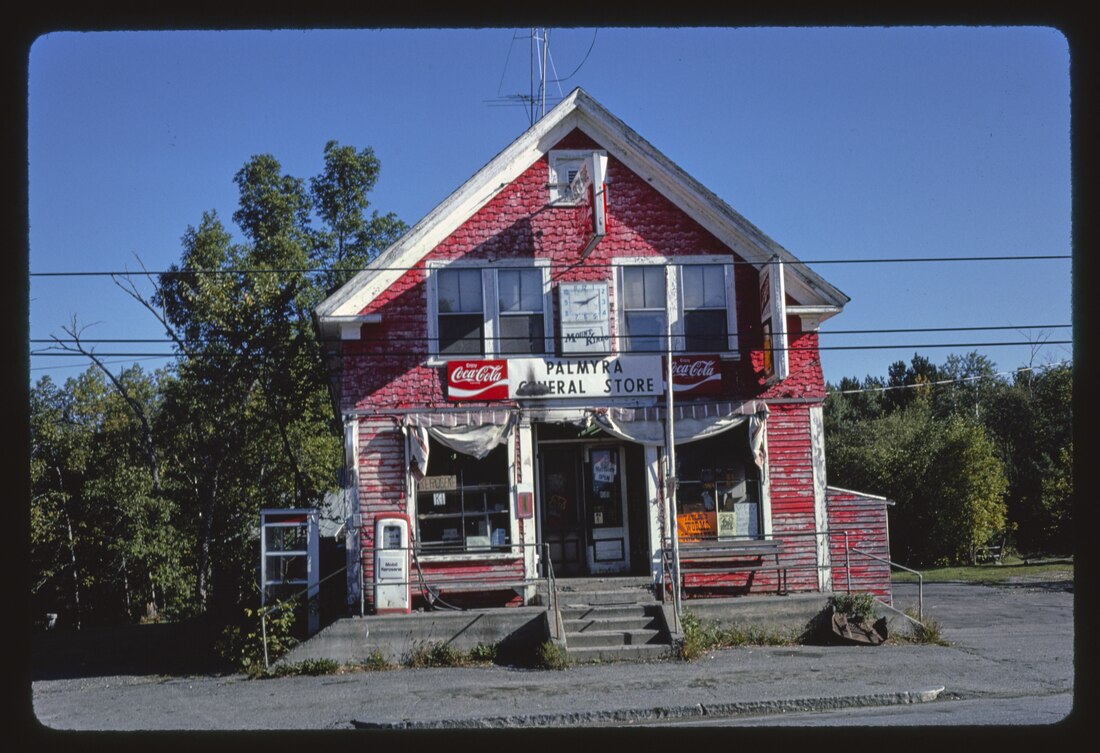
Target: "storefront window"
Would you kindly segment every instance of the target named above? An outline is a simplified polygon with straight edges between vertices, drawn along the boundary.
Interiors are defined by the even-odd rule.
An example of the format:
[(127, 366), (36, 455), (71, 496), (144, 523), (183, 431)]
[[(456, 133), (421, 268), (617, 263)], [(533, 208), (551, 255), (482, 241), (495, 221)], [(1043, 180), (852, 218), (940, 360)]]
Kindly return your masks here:
[(418, 538), (423, 554), (490, 551), (510, 546), (510, 486), (508, 482), (506, 447), (503, 443), (483, 459), (461, 454), (430, 439), (428, 472), (418, 484), (417, 499)]
[(680, 536), (683, 541), (686, 531), (694, 538), (756, 537), (762, 533), (759, 486), (757, 469), (748, 456), (748, 445), (744, 430), (735, 429), (717, 436), (677, 448), (677, 496)]

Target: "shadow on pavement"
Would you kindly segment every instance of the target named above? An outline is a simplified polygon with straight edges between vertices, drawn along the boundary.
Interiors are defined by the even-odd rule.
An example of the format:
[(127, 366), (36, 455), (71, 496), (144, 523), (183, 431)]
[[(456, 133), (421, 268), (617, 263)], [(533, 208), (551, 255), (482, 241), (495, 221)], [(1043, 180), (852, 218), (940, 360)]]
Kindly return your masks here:
[(165, 675), (220, 674), (230, 670), (209, 651), (212, 641), (204, 625), (197, 622), (135, 625), (38, 632), (31, 635), (31, 677), (33, 681), (119, 675)]

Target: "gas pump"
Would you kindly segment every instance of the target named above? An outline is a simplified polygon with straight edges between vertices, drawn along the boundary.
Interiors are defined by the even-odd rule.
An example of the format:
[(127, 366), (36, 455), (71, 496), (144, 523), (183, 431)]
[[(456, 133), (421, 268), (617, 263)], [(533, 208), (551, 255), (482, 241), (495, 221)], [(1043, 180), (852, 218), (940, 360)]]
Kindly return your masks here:
[(374, 593), (374, 609), (376, 614), (393, 613), (411, 613), (411, 603), (409, 582), (410, 566), (410, 519), (407, 515), (388, 513), (375, 516)]

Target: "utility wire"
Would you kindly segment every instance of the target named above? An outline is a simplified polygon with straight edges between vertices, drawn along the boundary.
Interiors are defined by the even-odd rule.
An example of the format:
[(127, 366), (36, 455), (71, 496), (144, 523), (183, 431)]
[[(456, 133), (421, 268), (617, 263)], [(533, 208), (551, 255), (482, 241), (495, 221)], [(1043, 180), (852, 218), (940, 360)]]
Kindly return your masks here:
[[(1072, 324), (1042, 325), (1007, 325), (959, 327), (925, 328), (860, 329), (824, 331), (817, 332), (818, 336), (831, 335), (918, 333), (1006, 330), (1055, 329), (1072, 328)], [(109, 343), (170, 343), (175, 341), (169, 338), (52, 338), (30, 338), (29, 343), (56, 343), (77, 342), (102, 344)], [(399, 338), (388, 337), (384, 338), (361, 338), (356, 342), (420, 342), (430, 340), (426, 337), (403, 337)], [(516, 340), (527, 341), (530, 337), (510, 337), (498, 336), (496, 340)], [(340, 342), (343, 338), (316, 338), (316, 342)], [(209, 338), (199, 338), (198, 342), (217, 343), (222, 341)], [(774, 332), (773, 334), (794, 335), (805, 334), (801, 333)], [(752, 334), (746, 331), (736, 334), (745, 335)]]
[[(802, 352), (809, 351), (856, 350), (892, 350), (993, 347), (1008, 346), (1029, 346), (1037, 344), (1031, 341), (1009, 342), (931, 343), (876, 345), (827, 346), (789, 346), (785, 348), (771, 348), (775, 351)], [(424, 357), (429, 354), (425, 351), (398, 351), (387, 349), (380, 352), (357, 353), (352, 351), (343, 353), (344, 358), (376, 358), (390, 356)], [(95, 352), (98, 357), (163, 357), (177, 354), (138, 352)], [(30, 351), (31, 357), (69, 356), (79, 355), (70, 350), (48, 350)], [(486, 357), (479, 353), (454, 353), (437, 355), (441, 358), (456, 359), (480, 359)], [(669, 353), (666, 348), (632, 350), (620, 353), (616, 355), (658, 354)], [(557, 356), (551, 353), (517, 353), (499, 354), (499, 357), (524, 357)], [(1043, 341), (1042, 345), (1072, 345), (1072, 340)], [(698, 354), (698, 350), (675, 349), (671, 352), (678, 355)], [(182, 351), (178, 354), (196, 357), (208, 355), (197, 351)], [(238, 354), (228, 353), (222, 355), (234, 357)], [(748, 350), (761, 351), (760, 346)], [(420, 342), (419, 338), (409, 339)]]
[(990, 374), (952, 379), (901, 385), (892, 385), (877, 387), (871, 387), (849, 390), (827, 390), (827, 395), (838, 395), (857, 394), (871, 392), (882, 392), (900, 389), (911, 389), (920, 387), (959, 383), (980, 380), (1000, 376), (1004, 376), (1039, 370), (1057, 368), (1069, 365), (1069, 360), (1036, 367), (1022, 367), (1017, 369)]
[[(410, 271), (427, 268), (419, 266), (376, 266), (340, 269), (326, 268), (236, 268), (203, 270), (183, 269), (156, 271), (87, 271), (31, 272), (29, 277), (98, 276), (165, 276), (211, 274), (238, 274), (345, 273), (350, 274), (366, 271)], [(774, 263), (782, 265), (904, 263), (929, 263), (1070, 260), (1072, 255), (1051, 254), (1046, 255), (993, 256), (848, 259), (794, 260), (778, 260), (764, 263)], [(595, 263), (585, 262), (578, 264), (552, 263), (538, 269), (614, 268), (624, 265), (609, 263)], [(757, 266), (756, 262), (734, 259), (720, 264), (747, 265)], [(487, 268), (495, 268), (494, 261), (485, 260), (483, 266)]]

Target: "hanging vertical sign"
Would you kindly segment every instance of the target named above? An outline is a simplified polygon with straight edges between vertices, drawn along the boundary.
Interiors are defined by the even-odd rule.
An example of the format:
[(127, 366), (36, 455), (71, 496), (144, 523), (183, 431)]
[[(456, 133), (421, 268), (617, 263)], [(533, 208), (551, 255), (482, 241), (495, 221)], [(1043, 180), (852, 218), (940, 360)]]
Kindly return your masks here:
[(769, 381), (781, 381), (787, 377), (789, 372), (786, 326), (785, 289), (783, 272), (778, 256), (774, 256), (760, 271), (760, 314), (762, 325), (764, 361), (764, 370)]
[(606, 178), (607, 154), (599, 152), (594, 152), (581, 162), (577, 173), (569, 187), (569, 194), (572, 202), (583, 208), (581, 220), (584, 224), (582, 231), (585, 237), (580, 257), (585, 258), (606, 233), (607, 209)]

